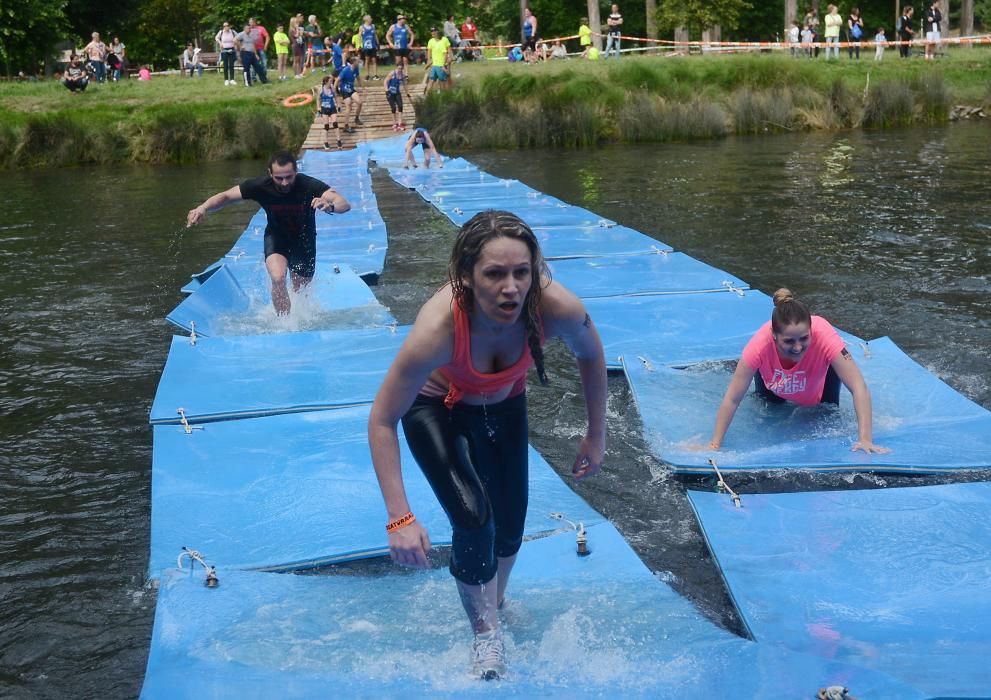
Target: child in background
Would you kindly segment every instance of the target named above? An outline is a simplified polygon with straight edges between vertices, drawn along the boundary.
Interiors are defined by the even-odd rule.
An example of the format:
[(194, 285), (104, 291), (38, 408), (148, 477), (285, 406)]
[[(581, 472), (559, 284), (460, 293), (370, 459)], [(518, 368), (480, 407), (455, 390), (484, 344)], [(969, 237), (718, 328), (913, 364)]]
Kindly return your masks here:
[(138, 72), (138, 79), (141, 81), (151, 81), (151, 73), (149, 67), (146, 65), (142, 65)]
[(798, 57), (799, 55), (800, 31), (798, 21), (793, 21), (791, 26), (787, 32), (787, 40), (791, 46), (790, 50), (792, 57)]
[(581, 58), (587, 58), (589, 50), (592, 44), (591, 37), (591, 30), (588, 24), (589, 21), (587, 17), (583, 17), (578, 31), (580, 46), (582, 50)]
[(805, 54), (808, 58), (812, 58), (812, 45), (814, 37), (814, 33), (810, 27), (807, 24), (802, 30), (800, 35), (801, 37), (801, 42)]
[(885, 49), (885, 44), (887, 40), (885, 35), (885, 31), (883, 27), (879, 27), (874, 39), (876, 46), (874, 61), (882, 61)]

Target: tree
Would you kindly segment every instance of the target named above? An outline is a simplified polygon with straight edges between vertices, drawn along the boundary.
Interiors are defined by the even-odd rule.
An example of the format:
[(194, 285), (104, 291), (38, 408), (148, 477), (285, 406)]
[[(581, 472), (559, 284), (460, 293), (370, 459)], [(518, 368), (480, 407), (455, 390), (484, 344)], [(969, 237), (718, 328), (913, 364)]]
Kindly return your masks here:
[(657, 10), (657, 21), (659, 27), (669, 30), (682, 27), (692, 32), (700, 33), (718, 24), (730, 31), (738, 26), (742, 13), (753, 6), (746, 0), (668, 0)]
[[(64, 0), (0, 0), (0, 60), (3, 64), (5, 75), (10, 76), (21, 70), (32, 75), (36, 73), (45, 58), (51, 54), (54, 43), (67, 31), (68, 23), (64, 10), (66, 4)], [(39, 42), (39, 38), (44, 38), (48, 43)]]

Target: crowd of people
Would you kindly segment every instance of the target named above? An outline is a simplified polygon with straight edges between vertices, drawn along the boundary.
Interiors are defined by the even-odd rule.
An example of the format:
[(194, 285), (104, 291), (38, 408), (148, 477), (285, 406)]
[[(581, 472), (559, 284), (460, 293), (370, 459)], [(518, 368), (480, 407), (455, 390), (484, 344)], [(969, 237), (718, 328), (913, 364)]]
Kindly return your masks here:
[[(820, 55), (820, 43), (825, 42), (825, 58), (839, 58), (841, 37), (847, 44), (848, 57), (859, 59), (861, 44), (874, 45), (874, 60), (881, 61), (890, 40), (883, 26), (877, 27), (872, 40), (868, 40), (868, 31), (858, 7), (852, 7), (844, 19), (835, 4), (829, 4), (821, 22), (815, 7), (809, 8), (801, 23), (795, 20), (785, 33), (791, 48), (792, 55), (816, 58)], [(929, 8), (924, 11), (922, 17), (922, 35), (925, 40), (924, 56), (926, 60), (933, 60), (942, 37), (943, 16), (940, 7), (940, 0), (932, 0)], [(896, 25), (895, 34), (900, 56), (905, 58), (910, 56), (911, 42), (919, 38), (914, 6), (904, 6)]]

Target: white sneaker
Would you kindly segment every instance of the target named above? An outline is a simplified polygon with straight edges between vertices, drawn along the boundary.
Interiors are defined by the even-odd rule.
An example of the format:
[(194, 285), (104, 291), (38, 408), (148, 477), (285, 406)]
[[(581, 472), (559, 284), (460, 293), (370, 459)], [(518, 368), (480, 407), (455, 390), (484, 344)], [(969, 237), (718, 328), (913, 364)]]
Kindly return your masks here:
[(472, 673), (482, 680), (498, 680), (506, 675), (505, 653), (503, 640), (499, 631), (494, 629), (488, 632), (475, 635), (472, 650)]

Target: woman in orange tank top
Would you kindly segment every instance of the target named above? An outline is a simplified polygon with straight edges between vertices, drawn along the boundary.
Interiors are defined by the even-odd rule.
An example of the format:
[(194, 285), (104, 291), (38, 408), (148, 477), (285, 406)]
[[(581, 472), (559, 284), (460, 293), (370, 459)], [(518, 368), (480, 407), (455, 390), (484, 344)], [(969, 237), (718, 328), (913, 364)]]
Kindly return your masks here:
[(602, 465), (605, 443), (606, 370), (602, 345), (594, 325), (579, 298), (551, 279), (535, 236), (525, 223), (509, 212), (486, 211), (476, 215), (461, 228), (448, 266), (449, 281), (423, 307), (377, 394), (369, 419), (369, 441), (375, 469), (387, 508), (389, 545), (393, 560), (406, 566), (425, 567), (431, 541), (411, 512), (402, 480), (397, 425), (401, 419), (410, 449), (452, 523), (453, 537), (450, 567), (474, 633), (473, 672), (482, 679), (500, 678), (505, 672), (503, 643), (497, 614), (521, 543), (527, 503), (527, 431), (525, 378), (532, 364), (545, 383), (542, 345), (545, 337), (560, 337), (576, 356), (589, 422), (571, 470), (577, 480), (596, 474)]

